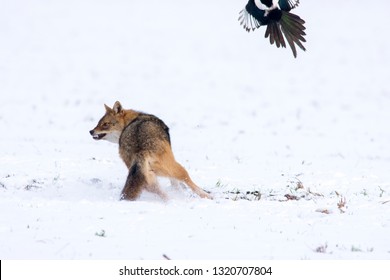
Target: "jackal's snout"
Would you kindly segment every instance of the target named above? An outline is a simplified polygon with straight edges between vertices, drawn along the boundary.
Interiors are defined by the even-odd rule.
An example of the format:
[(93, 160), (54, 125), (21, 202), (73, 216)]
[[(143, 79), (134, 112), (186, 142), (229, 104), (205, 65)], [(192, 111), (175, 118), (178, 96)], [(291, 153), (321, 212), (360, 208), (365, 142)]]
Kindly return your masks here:
[(97, 133), (96, 134), (95, 129), (91, 130), (89, 132), (91, 135), (93, 139), (98, 140), (99, 140), (105, 137), (106, 135), (106, 133)]

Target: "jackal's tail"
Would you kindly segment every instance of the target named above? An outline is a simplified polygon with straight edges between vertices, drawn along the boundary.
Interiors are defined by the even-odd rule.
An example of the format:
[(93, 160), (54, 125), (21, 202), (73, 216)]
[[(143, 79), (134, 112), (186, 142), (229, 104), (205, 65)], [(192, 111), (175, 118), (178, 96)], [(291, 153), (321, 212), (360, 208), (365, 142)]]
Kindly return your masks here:
[(121, 198), (121, 200), (136, 200), (139, 196), (143, 188), (147, 185), (147, 181), (144, 170), (143, 169), (143, 160), (136, 159), (131, 167), (130, 166), (128, 177), (127, 177), (125, 185), (122, 191)]

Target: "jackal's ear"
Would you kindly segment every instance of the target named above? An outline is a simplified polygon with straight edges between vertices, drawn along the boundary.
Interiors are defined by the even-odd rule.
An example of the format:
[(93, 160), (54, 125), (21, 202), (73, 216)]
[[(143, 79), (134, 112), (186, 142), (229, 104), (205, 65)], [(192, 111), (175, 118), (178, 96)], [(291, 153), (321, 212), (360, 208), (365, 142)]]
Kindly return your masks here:
[(122, 106), (119, 101), (116, 101), (113, 107), (113, 110), (115, 114), (116, 114), (120, 113), (123, 109)]
[(104, 103), (105, 110), (106, 108), (106, 113), (112, 112), (112, 109), (110, 107), (105, 104)]

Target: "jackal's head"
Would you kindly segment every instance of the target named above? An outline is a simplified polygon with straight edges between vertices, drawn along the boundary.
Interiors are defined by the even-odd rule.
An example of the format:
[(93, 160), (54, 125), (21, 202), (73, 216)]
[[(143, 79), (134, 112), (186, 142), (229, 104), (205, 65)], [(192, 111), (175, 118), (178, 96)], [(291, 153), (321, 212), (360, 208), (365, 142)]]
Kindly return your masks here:
[(115, 143), (119, 143), (119, 140), (121, 133), (125, 126), (125, 122), (123, 116), (124, 111), (121, 104), (117, 101), (114, 105), (112, 109), (109, 106), (105, 105), (106, 112), (104, 116), (100, 119), (97, 125), (94, 129), (89, 132), (95, 140), (106, 140)]

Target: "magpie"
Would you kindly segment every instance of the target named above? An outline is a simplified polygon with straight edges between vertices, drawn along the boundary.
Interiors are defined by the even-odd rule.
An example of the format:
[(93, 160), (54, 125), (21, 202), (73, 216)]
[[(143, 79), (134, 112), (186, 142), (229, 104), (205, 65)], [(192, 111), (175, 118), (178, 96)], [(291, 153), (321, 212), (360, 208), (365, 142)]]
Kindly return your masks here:
[(265, 38), (269, 37), (271, 45), (275, 43), (278, 48), (281, 46), (286, 49), (285, 38), (292, 51), (295, 58), (297, 57), (297, 52), (295, 44), (301, 48), (304, 52), (306, 50), (302, 43), (307, 41), (302, 37), (306, 35), (304, 25), (305, 21), (298, 16), (289, 12), (299, 5), (299, 0), (250, 0), (245, 7), (239, 14), (239, 21), (246, 31), (253, 31), (263, 25), (267, 25), (265, 34)]

